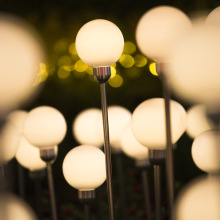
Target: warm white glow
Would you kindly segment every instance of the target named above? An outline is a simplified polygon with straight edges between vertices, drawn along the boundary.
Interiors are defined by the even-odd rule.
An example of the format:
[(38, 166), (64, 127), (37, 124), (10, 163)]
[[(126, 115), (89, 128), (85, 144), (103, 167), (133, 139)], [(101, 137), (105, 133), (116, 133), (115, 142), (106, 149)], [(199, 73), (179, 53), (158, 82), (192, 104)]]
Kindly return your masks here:
[(121, 106), (110, 106), (109, 105), (108, 110), (109, 129), (110, 144), (112, 148), (113, 152), (115, 152), (120, 151), (121, 145), (121, 136), (124, 129), (130, 122), (131, 118), (131, 112), (125, 108)]
[(193, 160), (197, 166), (197, 167), (206, 172), (211, 173), (220, 173), (220, 143), (220, 130), (210, 130), (204, 132), (195, 138), (195, 139), (192, 145), (192, 156)]
[(42, 46), (33, 31), (24, 21), (19, 18), (12, 15), (6, 14), (0, 14), (0, 29), (5, 31), (0, 31), (0, 58), (1, 62), (0, 69), (0, 104), (1, 108), (0, 111), (8, 111), (16, 107), (22, 103), (34, 93), (37, 87), (33, 86), (38, 74), (40, 62), (44, 62), (44, 52)]
[(24, 135), (30, 143), (40, 148), (45, 148), (57, 145), (64, 139), (67, 129), (67, 127), (65, 119), (63, 115), (56, 109), (52, 107), (48, 106), (41, 106), (35, 108), (29, 112), (25, 119), (24, 124), (24, 129), (23, 131)]
[(11, 122), (6, 122), (6, 123), (0, 132), (0, 164), (2, 163), (6, 163), (12, 159), (13, 159), (15, 155), (19, 144), (20, 136), (18, 131), (15, 127)]
[(11, 121), (16, 128), (19, 132), (20, 135), (21, 133), (22, 135), (23, 131), (24, 120), (28, 113), (26, 112), (28, 111), (19, 110), (17, 110), (12, 112), (7, 116), (9, 117), (7, 117), (9, 121)]
[(121, 136), (121, 148), (122, 150), (125, 154), (133, 159), (138, 160), (143, 160), (148, 159), (148, 148), (139, 143), (135, 137), (134, 136), (132, 132), (130, 122), (123, 131), (122, 135)]
[(0, 219), (3, 220), (13, 220), (17, 219), (28, 220), (37, 220), (37, 216), (36, 215), (30, 206), (24, 201), (20, 198), (12, 194), (6, 193), (8, 194), (0, 194)]
[(210, 129), (214, 128), (214, 126), (210, 120), (208, 118), (206, 114), (206, 106), (204, 105), (193, 105), (187, 112), (187, 124), (186, 133), (193, 139), (203, 132)]
[[(142, 144), (150, 149), (165, 149), (166, 147), (165, 110), (165, 106), (163, 98), (155, 98), (144, 101), (133, 111), (131, 122), (132, 131), (137, 140)], [(172, 142), (174, 145), (185, 131), (186, 127), (186, 113), (184, 109), (180, 104), (173, 100), (171, 100), (170, 105), (172, 137)]]
[(137, 45), (144, 55), (148, 57), (157, 61), (165, 61), (169, 60), (173, 49), (176, 43), (192, 30), (192, 25), (190, 20), (183, 12), (178, 9), (174, 7), (168, 6), (160, 6), (153, 8), (146, 12), (141, 18), (138, 23), (136, 31), (136, 37)]
[(220, 204), (220, 181), (219, 177), (207, 178), (202, 177), (193, 181), (185, 187), (179, 195), (176, 203), (174, 219), (177, 220), (219, 220), (220, 218), (220, 208), (219, 210)]
[(204, 103), (208, 105), (214, 105), (219, 102), (220, 98), (220, 67), (219, 63), (220, 57), (220, 28), (216, 28), (207, 26), (203, 26), (201, 27), (197, 27), (193, 33), (185, 39), (179, 45), (176, 49), (173, 55), (173, 59), (167, 69), (167, 75), (169, 78), (172, 90), (178, 97), (187, 102), (192, 103)]
[(20, 165), (32, 171), (40, 170), (46, 168), (46, 164), (40, 157), (40, 150), (36, 147), (29, 143), (23, 135), (20, 140), (18, 149), (16, 154), (16, 158)]
[(97, 19), (89, 22), (83, 25), (77, 34), (76, 39), (76, 49), (79, 56), (82, 60), (84, 62), (88, 65), (93, 67), (104, 66), (109, 66), (116, 62), (120, 57), (123, 51), (124, 43), (123, 35), (118, 27), (110, 21), (101, 19)]
[(94, 146), (85, 145), (81, 145), (72, 149), (65, 157), (63, 163), (63, 173), (66, 180), (71, 186), (79, 190), (84, 191), (93, 190), (98, 187), (104, 182), (106, 178), (105, 161), (105, 156), (103, 152), (98, 148)]
[(90, 108), (92, 109), (87, 109), (79, 113), (76, 117), (73, 122), (72, 128), (73, 134), (77, 141), (81, 144), (86, 144), (93, 145), (99, 147), (103, 146), (103, 135), (99, 130), (101, 126), (102, 128), (102, 113), (100, 109), (94, 108)]

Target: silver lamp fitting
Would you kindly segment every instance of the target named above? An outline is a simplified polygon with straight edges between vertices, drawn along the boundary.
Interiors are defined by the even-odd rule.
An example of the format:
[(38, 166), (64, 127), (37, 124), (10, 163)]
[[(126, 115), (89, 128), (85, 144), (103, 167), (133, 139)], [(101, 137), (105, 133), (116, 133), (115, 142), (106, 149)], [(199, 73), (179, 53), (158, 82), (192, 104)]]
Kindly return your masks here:
[(109, 66), (104, 66), (102, 67), (94, 67), (93, 70), (93, 74), (94, 78), (97, 82), (101, 84), (101, 83), (105, 83), (110, 79), (111, 75), (111, 67)]
[(78, 191), (78, 197), (81, 202), (85, 204), (88, 204), (92, 202), (93, 200), (94, 202), (95, 196), (95, 190), (89, 190), (87, 191)]
[(164, 163), (165, 161), (166, 156), (166, 152), (165, 148), (163, 151), (163, 149), (159, 150), (155, 150), (149, 149), (149, 159), (151, 164), (154, 165), (160, 165)]
[(52, 162), (56, 159), (57, 155), (55, 152), (55, 147), (50, 147), (52, 148), (42, 149), (40, 151), (40, 155), (41, 159), (45, 162)]

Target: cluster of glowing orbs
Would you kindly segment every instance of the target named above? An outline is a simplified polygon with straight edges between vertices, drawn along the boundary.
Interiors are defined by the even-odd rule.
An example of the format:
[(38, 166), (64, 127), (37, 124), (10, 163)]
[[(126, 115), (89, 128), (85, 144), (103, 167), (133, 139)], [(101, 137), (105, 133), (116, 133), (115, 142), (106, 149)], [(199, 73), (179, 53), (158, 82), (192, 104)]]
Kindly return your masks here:
[(214, 128), (214, 126), (207, 116), (207, 109), (205, 105), (193, 105), (187, 112), (187, 126), (186, 131), (187, 135), (193, 139), (197, 137), (198, 135), (207, 130)]
[(24, 127), (23, 131), (24, 135), (29, 142), (35, 146), (40, 148), (41, 149), (52, 147), (59, 144), (64, 138), (66, 134), (67, 128), (66, 122), (64, 116), (56, 109), (52, 107), (48, 106), (41, 106), (33, 109), (29, 112), (25, 119), (24, 123)]
[(23, 135), (20, 140), (18, 149), (16, 153), (16, 159), (19, 163), (19, 164), (25, 168), (31, 170), (29, 171), (34, 171), (41, 170), (45, 168), (46, 168), (46, 163), (42, 160), (40, 156), (40, 152), (38, 148), (29, 143)]
[(154, 8), (153, 8), (146, 12), (140, 19), (137, 25), (136, 32), (136, 38), (137, 44), (142, 53), (146, 56), (157, 61), (161, 61), (165, 62), (170, 59), (172, 53), (175, 48), (176, 43), (177, 43), (187, 34), (192, 30), (192, 25), (190, 19), (180, 10), (174, 7), (168, 6), (159, 6)]
[(113, 23), (107, 20), (101, 19), (97, 19), (89, 22), (82, 26), (77, 34), (75, 43), (77, 52), (81, 60), (88, 65), (94, 67), (105, 66), (109, 66), (116, 62), (120, 57), (123, 51), (124, 45), (124, 41), (123, 36), (119, 28)]
[(202, 133), (198, 136), (195, 139), (192, 145), (192, 157), (194, 162), (198, 168), (206, 172), (211, 173), (220, 173), (220, 159), (219, 161), (220, 155), (220, 144), (219, 146), (220, 140), (220, 130), (215, 129), (217, 130), (209, 130)]
[(122, 133), (121, 138), (121, 149), (125, 154), (133, 159), (138, 161), (139, 160), (144, 160), (148, 159), (148, 148), (139, 143), (135, 137), (134, 136), (131, 129), (130, 122), (125, 128)]
[(77, 189), (80, 191), (86, 191), (93, 190), (103, 184), (106, 179), (105, 160), (105, 156), (103, 152), (98, 148), (94, 146), (86, 145), (81, 145), (79, 146), (74, 148), (68, 152), (64, 159), (63, 164), (63, 174), (66, 180), (72, 187)]
[(74, 136), (79, 143), (82, 144), (94, 145), (95, 146), (100, 147), (102, 146), (104, 141), (103, 139), (103, 135), (99, 130), (102, 126), (102, 113), (100, 109), (95, 108), (91, 108), (83, 111), (78, 114), (74, 120), (72, 126), (72, 131)]
[[(142, 144), (150, 149), (166, 149), (166, 135), (164, 99), (162, 98), (153, 98), (143, 102), (137, 106), (132, 115), (131, 121), (131, 125), (132, 131), (137, 140)], [(186, 127), (186, 113), (184, 108), (177, 102), (171, 99), (170, 104), (171, 128), (172, 144), (175, 144), (181, 136), (185, 131)]]
[(220, 28), (216, 28), (213, 26), (203, 25), (202, 27), (198, 27), (186, 38), (182, 40), (180, 44), (176, 48), (172, 58), (172, 62), (167, 66), (166, 70), (167, 76), (169, 79), (172, 91), (181, 99), (189, 103), (202, 103), (208, 105), (215, 105), (219, 102), (220, 98), (220, 67), (218, 63), (220, 59)]
[(208, 220), (206, 219), (213, 220), (220, 220), (220, 208), (219, 210), (220, 204), (220, 177), (207, 178), (209, 177), (201, 177), (194, 180), (186, 186), (184, 188), (180, 193), (177, 198), (175, 207), (174, 212), (174, 218), (172, 219), (179, 220)]
[(3, 220), (12, 220), (16, 219), (29, 220), (36, 220), (38, 219), (36, 215), (30, 206), (24, 201), (18, 197), (12, 194), (6, 193), (2, 194), (1, 192), (0, 197), (0, 219)]
[(24, 21), (17, 17), (13, 15), (5, 14), (0, 14), (0, 29), (5, 31), (0, 31), (0, 58), (1, 62), (0, 69), (0, 111), (7, 112), (12, 109), (17, 108), (21, 104), (23, 104), (33, 93), (37, 89), (33, 85), (37, 77), (39, 70), (40, 62), (44, 62), (45, 58), (44, 51), (40, 42), (36, 35), (30, 27)]
[(13, 159), (15, 155), (19, 144), (20, 136), (20, 135), (18, 131), (14, 125), (9, 121), (7, 121), (2, 128), (0, 132), (0, 164), (5, 163), (6, 163), (12, 159)]
[(113, 151), (116, 152), (120, 151), (121, 145), (121, 136), (124, 129), (130, 122), (131, 118), (131, 112), (127, 109), (121, 106), (114, 105), (116, 106), (109, 106), (108, 109), (109, 128), (110, 145)]

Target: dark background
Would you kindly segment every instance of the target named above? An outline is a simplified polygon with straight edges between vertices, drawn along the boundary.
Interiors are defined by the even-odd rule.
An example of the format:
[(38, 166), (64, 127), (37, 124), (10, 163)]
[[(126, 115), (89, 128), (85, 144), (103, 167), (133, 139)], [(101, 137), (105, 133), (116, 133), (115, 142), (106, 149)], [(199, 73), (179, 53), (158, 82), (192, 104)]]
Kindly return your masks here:
[[(67, 48), (75, 39), (77, 32), (82, 25), (91, 20), (98, 18), (110, 20), (120, 28), (124, 36), (125, 41), (131, 41), (135, 44), (135, 31), (137, 23), (141, 16), (149, 9), (158, 5), (169, 5), (177, 7), (189, 15), (193, 12), (199, 10), (207, 10), (208, 12), (219, 6), (219, 1), (215, 0), (197, 0), (191, 1), (183, 0), (149, 1), (138, 0), (84, 1), (64, 0), (60, 1), (26, 0), (0, 0), (0, 12), (7, 12), (18, 16), (22, 18), (32, 25), (37, 31), (43, 40), (48, 56), (47, 65), (53, 68), (53, 73), (47, 79), (42, 90), (36, 99), (22, 109), (29, 111), (36, 106), (47, 105), (52, 106), (58, 109), (64, 116), (67, 122), (68, 128), (67, 134), (64, 140), (59, 147), (59, 155), (53, 167), (59, 218), (62, 219), (83, 219), (83, 205), (77, 201), (77, 191), (69, 186), (64, 179), (62, 172), (62, 161), (69, 150), (78, 145), (72, 134), (72, 124), (73, 120), (79, 112), (87, 108), (94, 107), (100, 108), (100, 96), (99, 85), (90, 77), (86, 74), (79, 75), (73, 73), (67, 79), (60, 79), (57, 75), (58, 67), (57, 63), (60, 57), (68, 53)], [(124, 80), (123, 85), (118, 88), (114, 88), (107, 84), (107, 99), (108, 105), (120, 105), (127, 108), (132, 112), (138, 104), (147, 99), (155, 97), (162, 97), (161, 83), (158, 77), (151, 75), (147, 67), (153, 61), (149, 60), (148, 65), (142, 68), (133, 67), (128, 69), (124, 68), (119, 64), (117, 68)], [(141, 171), (136, 168), (133, 161), (124, 155), (121, 155), (122, 159), (127, 200), (127, 209), (128, 219), (144, 219), (146, 215), (144, 211), (143, 192), (141, 178)], [(176, 194), (190, 180), (202, 173), (194, 164), (191, 157), (191, 145), (192, 141), (184, 134), (179, 141), (175, 153), (175, 178)], [(92, 204), (92, 218), (97, 220), (99, 215), (103, 215), (104, 219), (108, 219), (108, 210), (106, 192), (106, 185), (104, 184), (97, 190), (101, 201)], [(41, 200), (42, 208), (40, 215), (42, 220), (51, 219), (46, 177), (42, 182), (42, 189)], [(113, 174), (115, 214), (116, 219), (121, 219), (121, 207), (119, 195), (115, 155), (113, 155)], [(24, 197), (35, 209), (35, 190), (33, 182), (29, 178), (27, 170), (23, 170), (25, 179), (25, 192)], [(167, 203), (166, 194), (166, 183), (164, 173), (163, 176), (163, 200), (163, 213), (165, 219)], [(18, 184), (18, 175), (12, 176), (11, 188), (17, 193), (19, 193)], [(152, 207), (152, 212), (154, 209), (153, 196), (153, 171), (150, 167), (149, 174), (151, 191)], [(17, 165), (15, 159), (8, 164), (10, 172), (17, 172)], [(61, 42), (67, 45), (62, 48), (57, 50), (57, 46)], [(182, 103), (186, 110), (190, 107), (186, 103)], [(173, 96), (173, 99), (179, 100)], [(140, 53), (137, 49), (137, 54)]]

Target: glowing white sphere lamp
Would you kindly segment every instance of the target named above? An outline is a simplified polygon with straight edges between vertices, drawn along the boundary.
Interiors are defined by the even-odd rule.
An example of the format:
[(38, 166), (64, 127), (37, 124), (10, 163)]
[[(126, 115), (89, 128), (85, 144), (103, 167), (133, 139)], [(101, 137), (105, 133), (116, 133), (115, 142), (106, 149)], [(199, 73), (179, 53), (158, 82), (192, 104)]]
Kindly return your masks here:
[[(162, 98), (153, 98), (143, 102), (137, 106), (132, 115), (131, 123), (132, 131), (139, 142), (150, 149), (156, 150), (165, 149), (166, 147), (166, 137), (165, 120), (164, 99)], [(172, 144), (174, 144), (178, 141), (181, 136), (185, 131), (186, 127), (186, 112), (182, 105), (175, 101), (171, 99), (171, 117), (172, 139)]]
[(106, 82), (110, 79), (111, 75), (111, 69), (110, 65), (116, 62), (120, 57), (123, 51), (124, 45), (124, 41), (123, 36), (119, 28), (113, 23), (107, 20), (101, 19), (97, 19), (89, 22), (82, 26), (77, 34), (76, 39), (76, 49), (79, 56), (82, 60), (84, 62), (93, 68), (93, 74), (96, 81), (100, 84), (103, 121), (104, 144), (104, 148), (106, 159), (107, 187), (108, 191), (109, 204), (110, 218), (112, 220), (114, 219), (113, 198), (112, 191), (111, 168), (111, 155), (109, 141), (109, 135), (108, 118), (106, 96)]
[(139, 142), (137, 140), (132, 132), (130, 122), (124, 129), (121, 136), (121, 150), (129, 157), (135, 160), (137, 164), (137, 165), (143, 161), (146, 162), (148, 161), (148, 148), (143, 145)]
[(94, 146), (88, 145), (81, 145), (74, 148), (70, 151), (68, 153), (65, 157), (63, 163), (63, 174), (66, 180), (71, 186), (79, 191), (79, 198), (83, 200), (84, 199), (91, 199), (95, 196), (94, 191), (95, 189), (103, 184), (106, 179), (105, 156), (103, 152), (98, 148)]
[(45, 53), (43, 49), (42, 45), (36, 34), (30, 26), (24, 21), (18, 17), (8, 14), (0, 13), (0, 29), (5, 31), (1, 31), (0, 36), (0, 58), (1, 62), (0, 69), (0, 110), (2, 115), (13, 109), (15, 109), (22, 104), (28, 100), (33, 93), (37, 90), (37, 86), (33, 86), (39, 72), (40, 63), (45, 61)]
[(216, 174), (214, 173), (220, 174), (220, 159), (219, 161), (220, 155), (220, 147), (219, 143), (220, 139), (220, 130), (215, 129), (217, 130), (209, 130), (204, 132), (197, 136), (193, 142), (191, 151), (193, 160), (197, 167), (203, 171), (204, 171), (210, 174)]
[(177, 198), (176, 203), (174, 215), (174, 219), (179, 220), (187, 220), (191, 219), (196, 220), (207, 220), (205, 219), (214, 220), (218, 220), (220, 217), (220, 212), (219, 208), (220, 204), (220, 178), (218, 177), (209, 178), (205, 177), (199, 177), (188, 184), (180, 193)]
[(20, 135), (18, 131), (13, 124), (9, 121), (7, 121), (4, 125), (0, 132), (0, 165), (2, 165), (8, 162), (14, 158), (19, 145)]
[(131, 117), (131, 112), (127, 109), (126, 108), (121, 106), (116, 105), (114, 106), (109, 106), (108, 109), (109, 128), (110, 142), (110, 143), (112, 150), (113, 153), (119, 153), (121, 150), (121, 138), (123, 131), (128, 124), (130, 123)]
[(51, 208), (53, 220), (57, 220), (57, 213), (55, 201), (55, 196), (53, 179), (52, 168), (52, 162), (56, 159), (56, 155), (55, 148), (57, 145), (61, 143), (65, 136), (67, 128), (66, 122), (64, 117), (61, 112), (54, 108), (49, 106), (41, 106), (33, 109), (29, 112), (25, 119), (23, 133), (27, 140), (33, 145), (39, 148), (41, 158), (47, 163), (47, 167), (48, 181), (51, 199)]
[(169, 79), (171, 88), (173, 92), (177, 96), (182, 100), (188, 103), (193, 104), (204, 104), (212, 108), (219, 108), (220, 92), (220, 68), (218, 64), (220, 57), (220, 29), (213, 26), (204, 26), (197, 28), (185, 39), (181, 42), (173, 55), (172, 63), (168, 66), (166, 72)]
[(7, 193), (3, 193), (5, 194), (0, 194), (0, 219), (5, 220), (23, 219), (24, 220), (36, 220), (38, 219), (36, 215), (30, 206), (24, 201), (20, 198), (15, 195)]
[(187, 123), (186, 132), (189, 137), (193, 139), (195, 139), (198, 135), (207, 130), (214, 128), (214, 126), (212, 122), (207, 116), (207, 109), (205, 105), (200, 104), (198, 105), (193, 105), (192, 108), (191, 106), (187, 112)]
[(77, 115), (73, 122), (72, 126), (72, 130), (73, 134), (76, 139), (80, 144), (84, 144), (93, 145), (99, 147), (103, 146), (104, 141), (103, 138), (103, 133), (100, 133), (99, 128), (103, 127), (102, 126), (102, 114), (101, 109), (94, 108), (90, 108), (85, 110), (84, 110)]
[(31, 171), (36, 171), (41, 170), (46, 168), (46, 163), (42, 160), (40, 156), (40, 152), (38, 148), (29, 143), (23, 135), (20, 140), (19, 146), (17, 151), (16, 154), (16, 159), (19, 163), (21, 165), (25, 168)]
[(119, 28), (113, 23), (107, 20), (101, 19), (97, 19), (89, 22), (82, 26), (77, 34), (76, 39), (76, 46), (77, 52), (79, 56), (82, 60), (84, 62), (88, 65), (93, 67), (108, 66), (112, 65), (119, 59), (121, 55), (123, 50), (124, 42), (123, 36)]
[(146, 12), (140, 19), (137, 25), (136, 32), (136, 38), (137, 44), (142, 53), (146, 56), (157, 61), (164, 62), (169, 61), (173, 49), (176, 43), (182, 38), (190, 31), (192, 30), (192, 25), (190, 19), (182, 11), (177, 8), (170, 6), (159, 6), (154, 8), (153, 8)]

